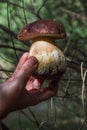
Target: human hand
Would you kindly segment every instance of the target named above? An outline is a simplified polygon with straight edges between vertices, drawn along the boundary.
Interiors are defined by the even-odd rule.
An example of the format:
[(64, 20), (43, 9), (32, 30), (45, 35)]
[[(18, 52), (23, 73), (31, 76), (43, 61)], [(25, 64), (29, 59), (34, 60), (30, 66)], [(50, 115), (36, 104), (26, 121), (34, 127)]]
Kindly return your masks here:
[(58, 86), (58, 84), (53, 79), (49, 84), (49, 86), (45, 88), (41, 88), (42, 82), (44, 82), (39, 79), (35, 78), (32, 74), (35, 70), (38, 64), (37, 58), (33, 57), (28, 58), (28, 53), (24, 53), (24, 54), (21, 58), (16, 69), (13, 74), (11, 78), (5, 82), (0, 85), (0, 118), (4, 117), (6, 115), (10, 112), (24, 108), (26, 108), (28, 106), (32, 106), (37, 104), (42, 101), (44, 101), (57, 94)]

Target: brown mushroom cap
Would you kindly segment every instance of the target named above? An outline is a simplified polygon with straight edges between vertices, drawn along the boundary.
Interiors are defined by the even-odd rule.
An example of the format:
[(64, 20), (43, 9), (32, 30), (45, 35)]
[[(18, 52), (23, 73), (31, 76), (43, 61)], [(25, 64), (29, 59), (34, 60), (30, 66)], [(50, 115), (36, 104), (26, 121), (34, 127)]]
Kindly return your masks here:
[(66, 33), (63, 25), (56, 21), (48, 20), (38, 20), (40, 21), (36, 21), (32, 23), (25, 25), (20, 31), (17, 38), (20, 40), (25, 40), (23, 41), (28, 40), (38, 37), (43, 36), (47, 37), (45, 36), (50, 37), (58, 39), (61, 39), (66, 37)]

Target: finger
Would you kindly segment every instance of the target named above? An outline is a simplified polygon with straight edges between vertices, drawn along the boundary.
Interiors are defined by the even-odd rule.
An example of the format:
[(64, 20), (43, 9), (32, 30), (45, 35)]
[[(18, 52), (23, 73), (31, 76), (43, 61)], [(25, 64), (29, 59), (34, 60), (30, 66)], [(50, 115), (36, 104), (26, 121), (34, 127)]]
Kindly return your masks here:
[(23, 54), (15, 70), (13, 74), (14, 77), (18, 72), (19, 72), (22, 67), (22, 66), (26, 61), (28, 58), (28, 53), (27, 52)]
[(22, 65), (22, 66), (21, 70), (17, 73), (15, 78), (17, 82), (18, 80), (18, 83), (22, 83), (21, 84), (27, 81), (25, 80), (30, 77), (29, 76), (35, 71), (35, 70), (37, 66), (38, 62), (36, 58), (32, 56)]
[(35, 76), (30, 76), (30, 77), (26, 85), (26, 90), (29, 91), (33, 91), (39, 89), (40, 89), (41, 86), (43, 82), (42, 80), (34, 77)]

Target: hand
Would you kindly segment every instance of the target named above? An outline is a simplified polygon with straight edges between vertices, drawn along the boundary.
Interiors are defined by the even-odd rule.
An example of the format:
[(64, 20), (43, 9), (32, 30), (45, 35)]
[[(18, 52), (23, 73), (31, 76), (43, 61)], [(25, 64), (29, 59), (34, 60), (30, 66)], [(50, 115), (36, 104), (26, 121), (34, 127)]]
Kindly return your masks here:
[(18, 65), (11, 78), (5, 82), (0, 85), (0, 118), (4, 117), (5, 116), (10, 112), (24, 108), (26, 108), (28, 106), (32, 106), (39, 103), (39, 102), (44, 101), (57, 94), (58, 86), (58, 84), (53, 79), (49, 84), (49, 86), (45, 88), (41, 88), (42, 82), (44, 81), (40, 81), (40, 79), (35, 78), (32, 74), (35, 70), (38, 64), (37, 58), (33, 57), (28, 58), (28, 53), (25, 53), (21, 58)]

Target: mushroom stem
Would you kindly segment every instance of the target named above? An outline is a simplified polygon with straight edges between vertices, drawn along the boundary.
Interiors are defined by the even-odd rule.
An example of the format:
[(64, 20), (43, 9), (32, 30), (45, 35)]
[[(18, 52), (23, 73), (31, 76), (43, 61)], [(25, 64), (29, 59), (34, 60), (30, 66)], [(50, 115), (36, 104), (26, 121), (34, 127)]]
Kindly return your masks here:
[(55, 47), (55, 43), (51, 38), (47, 37), (38, 37), (40, 38), (36, 38), (32, 40), (32, 44), (33, 43), (29, 51), (29, 58), (30, 56), (34, 56), (38, 59), (39, 63), (36, 73), (36, 75), (50, 77), (53, 75), (55, 75), (59, 72), (64, 72), (66, 67), (66, 62), (65, 57), (60, 49), (56, 46)]

